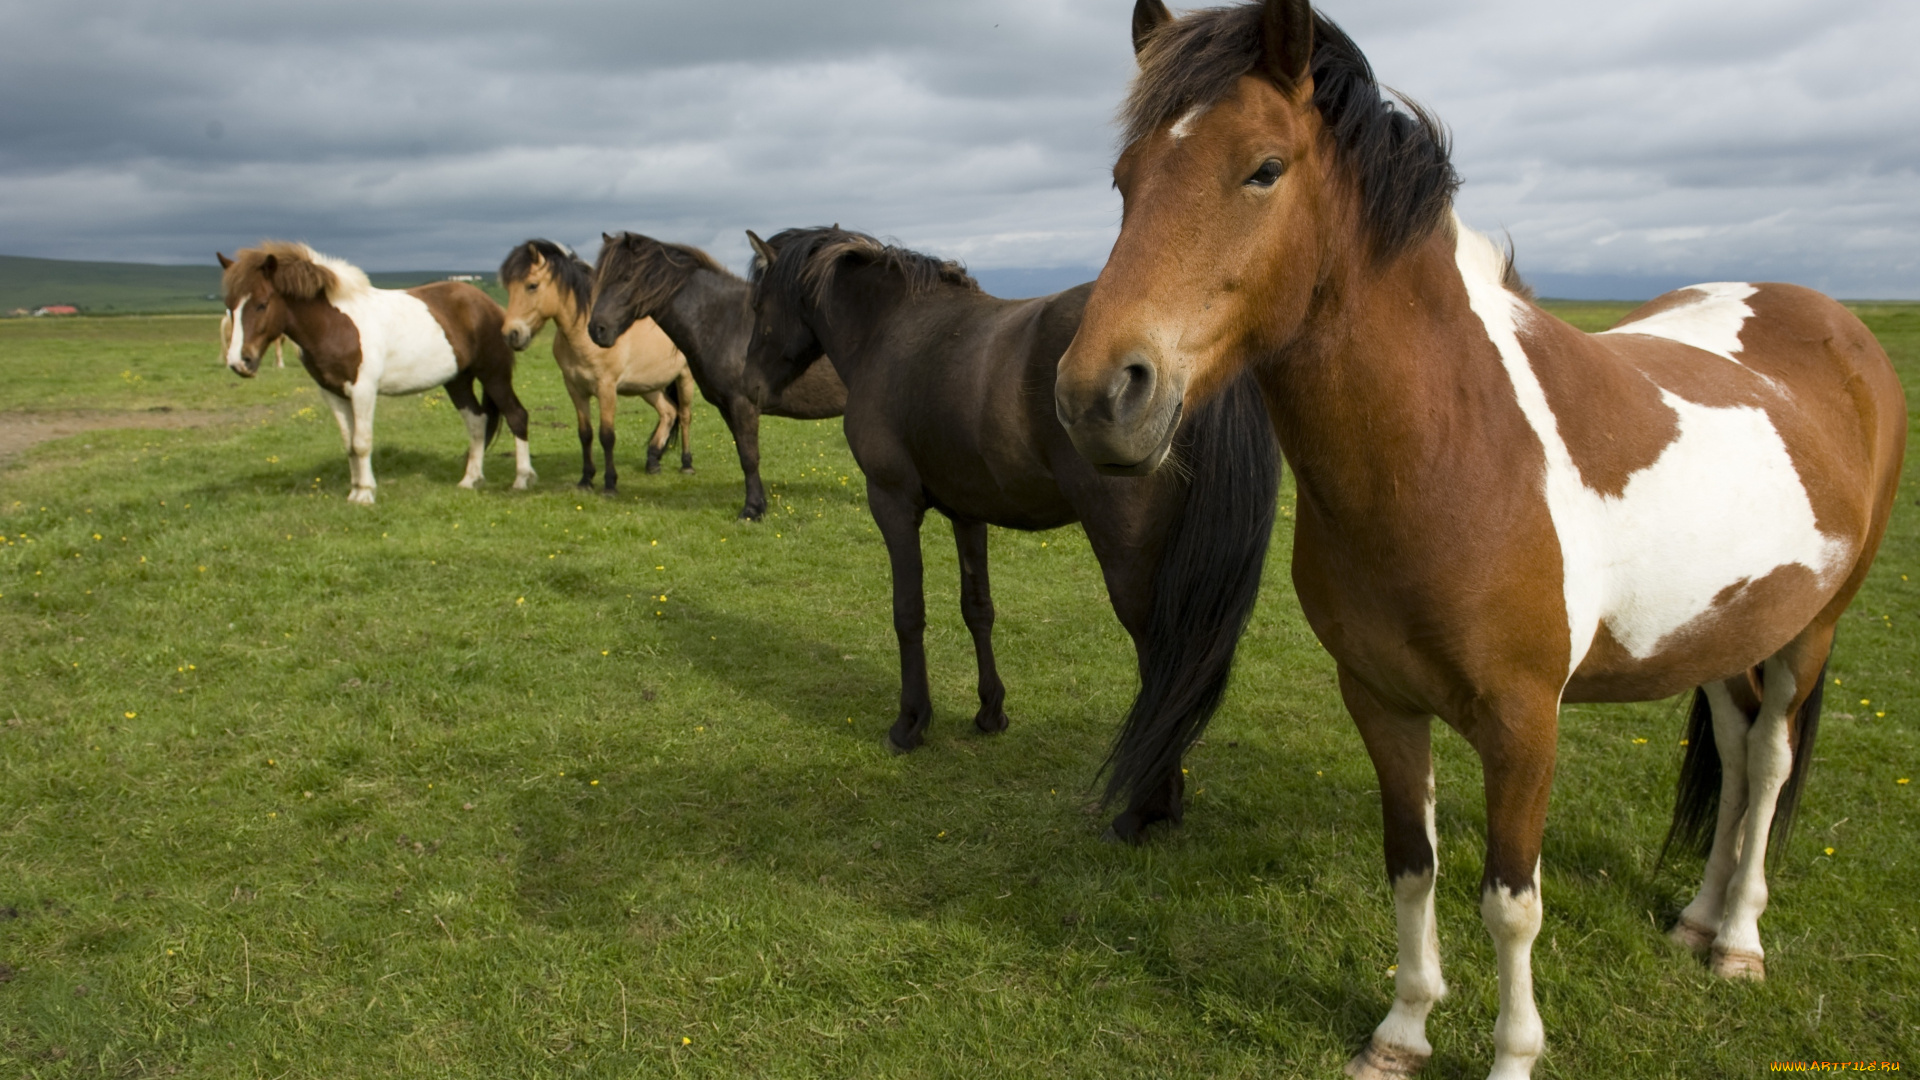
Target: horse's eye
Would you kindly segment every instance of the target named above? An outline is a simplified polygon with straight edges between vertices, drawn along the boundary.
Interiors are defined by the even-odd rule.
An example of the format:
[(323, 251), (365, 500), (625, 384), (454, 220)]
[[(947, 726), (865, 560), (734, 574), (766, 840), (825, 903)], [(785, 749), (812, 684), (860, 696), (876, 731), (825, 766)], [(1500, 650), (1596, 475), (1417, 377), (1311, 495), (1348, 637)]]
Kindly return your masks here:
[(1263, 162), (1257, 170), (1245, 181), (1246, 185), (1262, 188), (1270, 188), (1285, 171), (1285, 164), (1278, 159), (1270, 159)]
[(537, 291), (539, 284), (536, 282), (529, 282), (526, 286), (527, 291), (530, 292)]

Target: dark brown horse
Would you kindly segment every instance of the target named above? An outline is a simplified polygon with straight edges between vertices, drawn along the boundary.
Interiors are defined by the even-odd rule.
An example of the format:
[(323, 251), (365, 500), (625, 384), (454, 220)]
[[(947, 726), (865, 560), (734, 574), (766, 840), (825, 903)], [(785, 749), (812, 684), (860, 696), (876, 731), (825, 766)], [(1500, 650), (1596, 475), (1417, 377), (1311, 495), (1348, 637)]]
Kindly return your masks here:
[(1303, 0), (1273, 0), (1172, 18), (1160, 0), (1138, 0), (1133, 27), (1140, 64), (1115, 177), (1126, 207), (1120, 234), (1058, 373), (1057, 408), (1080, 451), (1107, 472), (1137, 476), (1159, 466), (1180, 416), (1252, 371), (1300, 490), (1293, 577), (1307, 620), (1337, 663), (1342, 694), (1378, 772), (1400, 948), (1394, 1005), (1348, 1074), (1406, 1077), (1427, 1059), (1426, 1014), (1443, 993), (1433, 907), (1435, 842), (1429, 719), (1436, 714), (1463, 735), (1482, 759), (1488, 824), (1481, 913), (1497, 949), (1500, 1000), (1493, 1076), (1527, 1077), (1545, 1042), (1531, 987), (1531, 945), (1541, 926), (1540, 857), (1561, 702), (1650, 700), (1698, 688), (1673, 836), (1712, 835), (1702, 888), (1674, 930), (1723, 976), (1761, 978), (1765, 855), (1776, 820), (1784, 827), (1808, 765), (1834, 626), (1866, 575), (1895, 500), (1907, 426), (1903, 394), (1885, 353), (1857, 319), (1835, 302), (1793, 285), (1701, 285), (1656, 299), (1601, 336), (1577, 332), (1512, 291), (1502, 253), (1451, 215), (1455, 176), (1437, 123), (1382, 96), (1358, 47)]
[(663, 242), (639, 234), (605, 235), (594, 273), (588, 330), (595, 343), (607, 348), (639, 320), (652, 318), (682, 352), (703, 395), (722, 413), (733, 436), (745, 478), (745, 501), (739, 517), (758, 521), (764, 515), (768, 501), (759, 471), (759, 425), (762, 414), (807, 420), (840, 416), (846, 406), (846, 391), (830, 364), (821, 360), (789, 384), (775, 389), (745, 370), (744, 358), (752, 323), (747, 284), (696, 247)]
[(301, 359), (334, 414), (349, 455), (351, 481), (350, 502), (372, 505), (376, 488), (371, 462), (373, 417), (378, 396), (411, 394), (442, 386), (467, 423), (470, 441), (466, 472), (459, 486), (470, 488), (481, 481), (485, 449), (504, 415), (516, 443), (516, 489), (524, 489), (534, 477), (527, 438), (527, 414), (511, 386), (515, 358), (503, 334), (503, 311), (484, 291), (463, 282), (438, 282), (405, 290), (376, 289), (358, 267), (318, 254), (304, 244), (271, 241), (220, 259), (230, 331), (225, 352), (226, 365), (245, 378), (254, 376), (266, 347), (283, 335), (301, 348)]
[(1152, 821), (1181, 818), (1180, 756), (1216, 708), (1224, 692), (1237, 643), (1257, 595), (1277, 495), (1278, 456), (1250, 379), (1183, 425), (1178, 470), (1140, 479), (1102, 476), (1078, 455), (1052, 412), (1054, 365), (1076, 331), (1090, 285), (1040, 299), (1012, 301), (990, 297), (958, 266), (837, 228), (784, 231), (766, 243), (753, 236), (755, 331), (745, 367), (776, 390), (828, 355), (848, 390), (845, 435), (867, 479), (869, 506), (890, 554), (902, 683), (899, 715), (888, 736), (891, 747), (905, 752), (921, 744), (932, 714), (923, 644), (925, 608), (919, 531), (927, 509), (937, 510), (952, 522), (961, 566), (961, 610), (975, 647), (979, 675), (977, 729), (997, 733), (1009, 723), (990, 638), (994, 618), (987, 559), (987, 525), (1041, 531), (1080, 521), (1102, 568), (1114, 610), (1135, 644), (1143, 683), (1127, 726), (1166, 733), (1146, 750), (1131, 746), (1115, 770), (1137, 778), (1112, 832), (1131, 841)]

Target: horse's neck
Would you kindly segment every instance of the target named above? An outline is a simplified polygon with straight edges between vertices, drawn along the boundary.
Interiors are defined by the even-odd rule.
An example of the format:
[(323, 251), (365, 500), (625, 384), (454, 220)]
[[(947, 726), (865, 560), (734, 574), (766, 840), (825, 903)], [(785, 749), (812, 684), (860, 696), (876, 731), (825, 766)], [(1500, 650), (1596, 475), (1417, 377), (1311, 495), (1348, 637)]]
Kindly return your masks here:
[(909, 296), (905, 282), (890, 268), (879, 265), (867, 265), (852, 269), (842, 268), (836, 271), (829, 286), (821, 292), (819, 301), (807, 303), (806, 315), (821, 346), (845, 382), (857, 370), (879, 359), (871, 347), (879, 329), (901, 318), (916, 301)]
[(565, 337), (577, 355), (584, 359), (602, 351), (592, 340), (589, 331), (590, 315), (577, 301), (571, 291), (556, 281), (550, 286), (556, 290), (560, 311), (555, 315), (547, 317), (555, 322), (558, 333)]
[(749, 289), (744, 281), (703, 268), (695, 270), (662, 308), (652, 315), (658, 325), (695, 366), (720, 379), (741, 367), (752, 324)]
[(1369, 265), (1356, 253), (1353, 266), (1336, 269), (1317, 295), (1298, 340), (1258, 370), (1281, 449), (1295, 473), (1303, 497), (1336, 519), (1358, 525), (1384, 512), (1402, 513), (1441, 492), (1428, 490), (1436, 464), (1472, 456), (1490, 404), (1511, 398), (1511, 391), (1486, 381), (1500, 373), (1498, 358), (1461, 280), (1451, 230), (1444, 229), (1383, 269)]

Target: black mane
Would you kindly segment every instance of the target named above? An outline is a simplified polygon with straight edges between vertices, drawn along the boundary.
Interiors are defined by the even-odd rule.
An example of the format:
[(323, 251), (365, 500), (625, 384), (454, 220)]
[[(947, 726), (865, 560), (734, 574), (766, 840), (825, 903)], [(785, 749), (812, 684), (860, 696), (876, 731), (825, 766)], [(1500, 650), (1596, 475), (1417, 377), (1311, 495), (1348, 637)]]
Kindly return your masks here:
[[(1311, 72), (1314, 83), (1313, 102), (1324, 119), (1338, 162), (1358, 184), (1363, 227), (1375, 258), (1391, 258), (1424, 238), (1445, 221), (1460, 180), (1450, 161), (1449, 137), (1438, 121), (1422, 107), (1381, 88), (1361, 50), (1337, 25), (1315, 11)], [(1122, 114), (1125, 145), (1129, 147), (1197, 107), (1204, 108), (1224, 99), (1240, 78), (1260, 70), (1263, 55), (1262, 4), (1198, 10), (1154, 32), (1140, 55), (1140, 70)]]
[(577, 310), (584, 313), (589, 309), (592, 286), (592, 268), (569, 249), (546, 239), (530, 239), (512, 250), (501, 265), (498, 277), (503, 287), (526, 278), (532, 270), (536, 254), (544, 259), (555, 281), (573, 293)]
[(779, 254), (773, 266), (756, 256), (750, 276), (755, 288), (772, 288), (789, 297), (818, 303), (836, 265), (848, 257), (885, 265), (904, 279), (910, 296), (923, 295), (942, 283), (980, 293), (980, 286), (959, 263), (887, 244), (865, 234), (833, 227), (791, 228), (772, 237), (767, 243)]

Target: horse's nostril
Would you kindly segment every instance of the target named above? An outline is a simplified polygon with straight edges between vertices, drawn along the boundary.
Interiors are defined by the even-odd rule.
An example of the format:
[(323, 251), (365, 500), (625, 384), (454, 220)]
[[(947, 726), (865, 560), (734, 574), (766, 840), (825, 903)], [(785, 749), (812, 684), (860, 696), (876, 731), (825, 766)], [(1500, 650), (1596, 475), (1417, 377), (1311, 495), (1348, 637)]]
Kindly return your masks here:
[(1112, 409), (1116, 420), (1128, 419), (1149, 405), (1153, 398), (1158, 376), (1153, 366), (1145, 361), (1136, 359), (1126, 364), (1117, 375), (1112, 385)]

